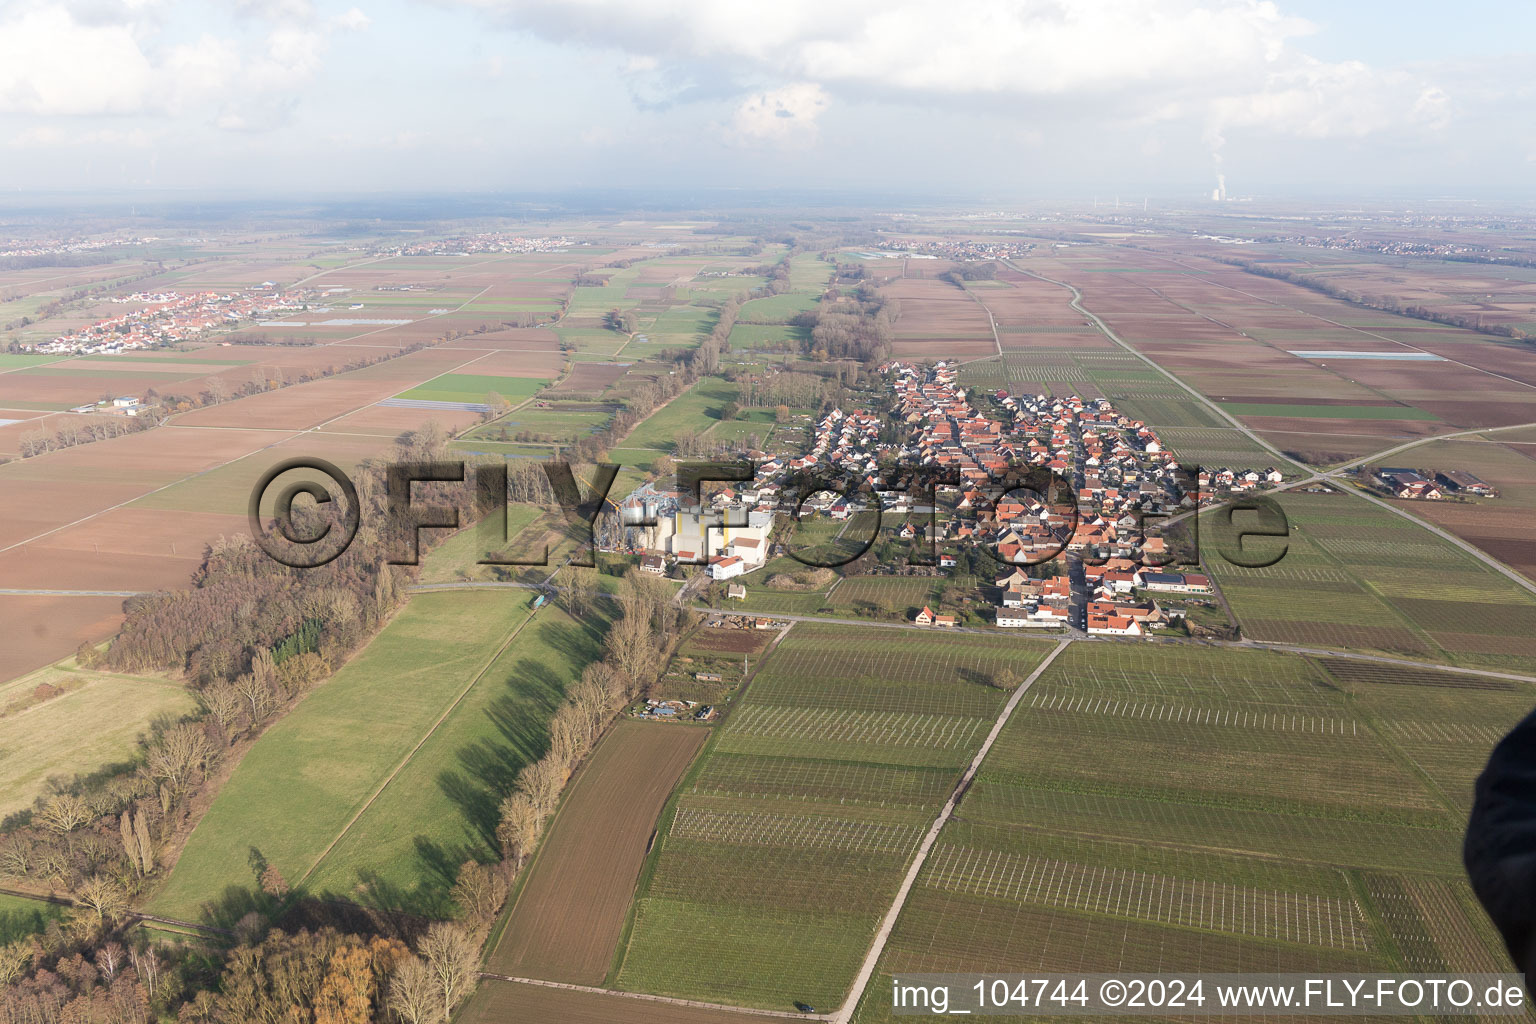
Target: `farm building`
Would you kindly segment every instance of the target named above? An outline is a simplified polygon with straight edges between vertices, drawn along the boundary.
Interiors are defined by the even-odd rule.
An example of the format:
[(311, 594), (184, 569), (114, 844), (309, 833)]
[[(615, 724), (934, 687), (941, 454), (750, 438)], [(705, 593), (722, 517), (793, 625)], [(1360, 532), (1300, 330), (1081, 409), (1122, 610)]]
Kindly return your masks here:
[(1499, 491), (1472, 473), (1460, 470), (1436, 472), (1435, 478), (1441, 485), (1454, 492), (1486, 497), (1499, 497)]
[(727, 590), (727, 598), (735, 600), (744, 600), (747, 595), (747, 591), (744, 585), (738, 583), (728, 585)]
[(1199, 574), (1155, 573), (1141, 573), (1142, 589), (1175, 593), (1208, 594), (1212, 592), (1211, 582), (1207, 576)]

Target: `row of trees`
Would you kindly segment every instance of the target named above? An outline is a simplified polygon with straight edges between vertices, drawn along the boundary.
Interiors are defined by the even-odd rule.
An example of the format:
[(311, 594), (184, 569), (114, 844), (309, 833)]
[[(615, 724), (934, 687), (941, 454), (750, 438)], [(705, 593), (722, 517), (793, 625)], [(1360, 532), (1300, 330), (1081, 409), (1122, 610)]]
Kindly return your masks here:
[[(41, 306), (32, 314), (7, 323), (3, 326), (4, 330), (17, 329), (57, 315), (73, 304), (110, 291), (115, 293), (127, 285), (144, 281), (164, 273), (166, 268), (159, 262), (146, 267), (141, 273), (125, 278), (113, 278), (101, 284), (78, 288)], [(9, 301), (23, 296), (26, 292), (18, 292), (0, 301)], [(10, 257), (0, 260), (0, 264), (10, 260), (25, 260), (29, 257)], [(49, 262), (43, 265), (86, 265)], [(59, 256), (43, 257), (49, 261), (65, 258)], [(90, 262), (111, 262), (111, 260), (90, 260)], [(8, 269), (0, 265), (0, 269)]]
[(56, 431), (37, 429), (22, 433), (19, 440), (19, 451), (23, 458), (29, 458), (37, 455), (145, 430), (157, 425), (159, 419), (152, 413), (133, 417), (106, 415), (76, 418), (72, 416), (66, 416)]
[[(612, 721), (656, 679), (669, 658), (691, 614), (673, 601), (670, 589), (659, 579), (633, 570), (623, 577), (617, 596), (620, 611), (607, 628), (605, 659), (588, 666), (552, 719), (549, 746), (544, 756), (521, 770), (515, 789), (501, 801), (497, 833), (505, 858), (514, 871), (520, 870), (537, 844), (549, 815), (553, 813), (566, 782)], [(596, 596), (582, 570), (563, 570), (556, 578), (563, 585), (561, 600), (573, 615), (587, 615)]]
[[(368, 367), (441, 342), (418, 342), (397, 352), (353, 359), (340, 366), (332, 364), (320, 369), (289, 372), (278, 366), (251, 368), (247, 381), (238, 385), (220, 376), (209, 377), (202, 392), (183, 395), (163, 394), (152, 388), (141, 396), (142, 408), (137, 416), (94, 416), (87, 418), (65, 417), (54, 432), (38, 429), (22, 433), (19, 442), (19, 451), (23, 458), (150, 429), (163, 423), (165, 416), (329, 377)], [(499, 401), (500, 409), (487, 419), (504, 414), (511, 406), (498, 395), (488, 397), (487, 402)]]
[(84, 907), (39, 934), (0, 948), (0, 1021), (33, 1024), (107, 1023), (140, 1024), (173, 1019), (188, 1024), (367, 1024), (392, 1020), (408, 1024), (445, 1024), (454, 1008), (474, 989), (481, 944), (465, 924), (435, 921), (408, 942), (397, 936), (347, 933), (332, 927), (248, 934), (225, 952), (184, 946), (158, 948), (125, 927), (125, 907), (112, 906), (100, 913)]
[[(183, 676), (198, 698), (198, 711), (184, 718), (166, 717), (153, 722), (134, 759), (84, 777), (56, 780), (32, 808), (9, 817), (0, 827), (0, 874), (35, 888), (75, 895), (104, 878), (131, 895), (164, 864), (164, 851), (195, 824), (195, 812), (221, 764), (238, 758), (265, 726), (298, 701), (383, 625), (401, 598), (405, 570), (387, 565), (385, 554), (399, 525), (388, 523), (378, 474), (365, 469), (356, 479), (362, 512), (357, 539), (343, 555), (322, 568), (297, 570), (277, 562), (242, 535), (212, 544), (188, 589), (137, 596), (126, 603), (123, 629), (104, 652), (86, 643), (76, 654), (81, 665), (135, 673), (153, 671)], [(441, 455), (447, 434), (431, 426), (403, 437), (395, 450), (401, 459)], [(294, 507), (301, 520), (327, 513), (314, 505)]]
[(1530, 340), (1536, 335), (1510, 324), (1486, 324), (1480, 315), (1456, 314), (1421, 305), (1406, 304), (1391, 295), (1371, 296), (1341, 287), (1325, 279), (1302, 274), (1287, 269), (1236, 258), (1220, 258), (1221, 262), (1238, 267), (1246, 272), (1296, 285), (1355, 305), (1444, 325), (1496, 336)]

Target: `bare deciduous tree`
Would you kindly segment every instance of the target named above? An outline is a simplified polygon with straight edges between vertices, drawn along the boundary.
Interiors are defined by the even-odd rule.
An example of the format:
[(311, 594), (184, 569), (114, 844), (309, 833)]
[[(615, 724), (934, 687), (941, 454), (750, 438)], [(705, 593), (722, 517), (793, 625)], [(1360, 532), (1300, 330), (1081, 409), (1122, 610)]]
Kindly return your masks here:
[(238, 689), (232, 684), (223, 680), (218, 680), (203, 688), (198, 695), (200, 702), (228, 736), (232, 733), (232, 728), (244, 708), (244, 699)]
[(146, 753), (145, 769), (151, 778), (160, 781), (169, 788), (173, 797), (184, 793), (197, 773), (207, 769), (216, 756), (216, 750), (202, 727), (194, 723), (181, 723), (166, 732)]
[(566, 766), (546, 757), (528, 765), (519, 773), (517, 784), (519, 790), (527, 795), (540, 815), (546, 815), (553, 810), (567, 777)]
[(466, 861), (460, 868), (452, 893), (453, 900), (463, 911), (465, 917), (477, 932), (489, 925), (507, 896), (509, 886), (504, 872), (498, 865), (483, 865), (473, 861)]
[(73, 896), (75, 903), (93, 912), (98, 926), (116, 922), (127, 910), (129, 905), (127, 892), (116, 879), (98, 874), (83, 880)]
[(437, 983), (432, 971), (419, 959), (413, 956), (406, 959), (397, 965), (390, 978), (387, 995), (387, 1005), (392, 1012), (407, 1024), (438, 1024), (443, 1018)]
[(497, 838), (508, 855), (516, 858), (516, 865), (520, 868), (536, 844), (542, 825), (543, 817), (530, 797), (522, 792), (514, 792), (505, 798), (500, 805), (500, 820), (496, 832)]
[(449, 922), (437, 922), (431, 925), (418, 944), (418, 951), (431, 972), (441, 996), (442, 1014), (445, 1019), (451, 1016), (453, 1008), (472, 990), (479, 956), (478, 946), (460, 925)]

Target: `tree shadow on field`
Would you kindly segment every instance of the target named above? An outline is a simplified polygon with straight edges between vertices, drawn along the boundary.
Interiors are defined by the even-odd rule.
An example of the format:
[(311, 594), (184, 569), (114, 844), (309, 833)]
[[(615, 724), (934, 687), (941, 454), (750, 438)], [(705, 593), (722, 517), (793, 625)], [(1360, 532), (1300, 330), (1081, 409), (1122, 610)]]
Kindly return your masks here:
[(565, 697), (561, 679), (539, 662), (527, 658), (517, 661), (505, 683), (506, 691), (491, 701), (485, 712), (500, 736), (480, 739), (460, 747), (454, 754), (459, 767), (445, 769), (436, 776), (439, 788), (459, 809), (490, 850), (496, 848), (495, 830), (499, 820), (499, 802), (514, 788), (518, 773), (528, 764), (543, 756), (548, 746), (548, 722)]
[(992, 674), (978, 669), (961, 667), (956, 669), (956, 674), (965, 682), (980, 685), (991, 685)]
[[(611, 608), (605, 607), (609, 602), (599, 600), (592, 603), (597, 606), (588, 610), (577, 627), (544, 626), (541, 638), (568, 662), (574, 665), (583, 665), (600, 657), (602, 653), (601, 636), (612, 618)], [(595, 572), (595, 569), (577, 569), (583, 572)]]

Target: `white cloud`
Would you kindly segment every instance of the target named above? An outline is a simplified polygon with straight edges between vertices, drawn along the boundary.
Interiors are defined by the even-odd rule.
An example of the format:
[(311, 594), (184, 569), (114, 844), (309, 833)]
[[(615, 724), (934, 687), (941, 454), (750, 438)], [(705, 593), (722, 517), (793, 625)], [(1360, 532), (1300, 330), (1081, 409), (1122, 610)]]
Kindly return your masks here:
[(372, 19), (364, 12), (356, 7), (352, 7), (342, 14), (331, 19), (331, 24), (337, 28), (349, 31), (358, 31), (368, 28), (372, 23)]
[(751, 95), (736, 108), (731, 121), (730, 130), (736, 141), (746, 143), (806, 144), (815, 140), (817, 133), (816, 119), (828, 105), (827, 96), (820, 86), (809, 83), (796, 83), (785, 87)]
[(140, 49), (129, 26), (122, 24), (82, 24), (62, 5), (28, 9), (0, 23), (0, 110), (41, 115), (120, 114), (140, 110), (156, 88), (156, 72)]
[[(187, 42), (163, 38), (168, 24), (179, 23), (194, 7), (184, 4), (172, 11), (157, 0), (128, 0), (83, 4), (21, 0), (0, 6), (0, 112), (48, 117), (156, 115), (206, 111), (210, 122), (228, 127), (251, 126), (252, 118), (223, 109), (232, 102), (261, 107), (268, 112), (284, 110), (320, 70), (333, 33), (366, 28), (370, 19), (356, 7), (328, 20), (320, 21), (310, 0), (240, 0), (235, 10), (247, 22), (267, 23), (264, 36), (233, 25), (227, 35), (206, 30)], [(270, 125), (271, 116), (256, 119)]]
[[(1094, 115), (1129, 124), (1179, 117), (1204, 126), (1213, 141), (1229, 126), (1311, 138), (1360, 135), (1444, 121), (1450, 100), (1434, 83), (1352, 62), (1327, 64), (1310, 59), (1297, 46), (1316, 27), (1266, 0), (981, 0), (946, 5), (926, 0), (782, 0), (767, 11), (758, 3), (732, 0), (457, 0), (549, 40), (621, 50), (635, 67), (708, 66), (742, 81), (816, 84), (834, 95), (929, 104), (947, 99), (1041, 117)], [(761, 103), (771, 92), (748, 97), (736, 118), (745, 130), (762, 128)]]

